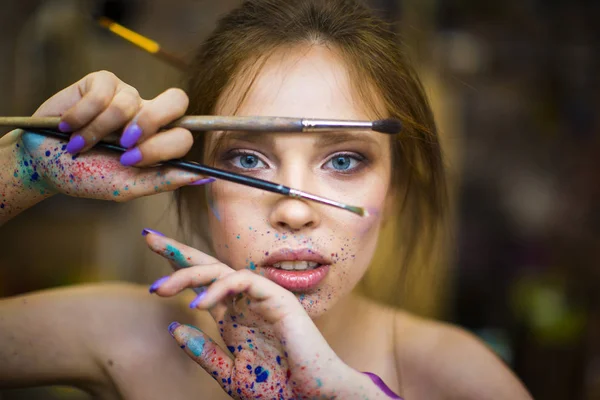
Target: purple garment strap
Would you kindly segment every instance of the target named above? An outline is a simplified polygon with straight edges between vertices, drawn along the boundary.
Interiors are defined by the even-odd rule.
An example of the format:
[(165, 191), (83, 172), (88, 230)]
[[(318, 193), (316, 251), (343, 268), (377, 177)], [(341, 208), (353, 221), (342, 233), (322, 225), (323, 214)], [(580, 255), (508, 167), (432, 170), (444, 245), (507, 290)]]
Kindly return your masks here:
[(397, 399), (404, 400), (399, 396), (392, 391), (383, 381), (380, 377), (375, 374), (368, 372), (361, 372), (364, 374), (370, 377), (373, 382), (389, 397), (393, 399)]

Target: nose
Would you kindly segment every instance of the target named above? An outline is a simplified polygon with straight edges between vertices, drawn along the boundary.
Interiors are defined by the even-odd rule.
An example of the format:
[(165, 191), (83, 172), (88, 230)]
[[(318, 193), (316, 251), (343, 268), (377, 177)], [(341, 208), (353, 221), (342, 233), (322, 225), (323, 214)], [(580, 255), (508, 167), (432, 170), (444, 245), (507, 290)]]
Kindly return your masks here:
[(314, 229), (320, 224), (320, 217), (318, 212), (313, 205), (302, 200), (285, 197), (278, 200), (274, 206), (269, 216), (269, 221), (272, 226), (279, 230), (299, 231), (303, 229)]

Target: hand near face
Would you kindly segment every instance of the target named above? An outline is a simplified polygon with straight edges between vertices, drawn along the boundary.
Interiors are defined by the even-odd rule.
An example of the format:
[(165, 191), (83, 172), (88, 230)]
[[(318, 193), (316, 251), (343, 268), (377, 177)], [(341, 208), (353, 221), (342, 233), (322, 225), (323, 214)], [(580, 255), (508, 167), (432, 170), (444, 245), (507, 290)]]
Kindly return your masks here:
[(223, 349), (201, 331), (194, 327), (173, 323), (168, 329), (187, 354), (217, 380), (228, 394), (237, 399), (255, 398), (260, 395), (264, 398), (314, 398), (339, 396), (352, 390), (348, 380), (361, 375), (342, 362), (328, 345), (294, 294), (265, 278), (246, 269), (236, 271), (204, 253), (157, 234), (149, 234), (147, 241), (152, 250), (170, 260), (178, 270), (170, 276), (161, 279), (150, 288), (160, 296), (173, 296), (188, 288), (206, 287), (191, 305), (199, 309), (208, 310), (218, 325), (222, 337), (227, 346), (227, 350)]
[[(119, 201), (123, 201), (146, 195), (172, 190), (199, 180), (202, 176), (172, 168), (130, 168), (153, 165), (162, 161), (183, 156), (190, 150), (193, 140), (190, 132), (180, 127), (158, 132), (161, 127), (182, 116), (187, 109), (188, 99), (185, 93), (178, 89), (169, 89), (152, 100), (142, 100), (136, 89), (126, 84), (110, 72), (100, 71), (89, 75), (58, 93), (44, 103), (33, 116), (61, 116), (60, 130), (72, 133), (69, 143), (32, 133), (25, 133), (20, 137), (18, 164), (16, 168), (22, 176), (23, 182), (39, 186), (47, 191), (64, 193), (72, 196)], [(129, 149), (120, 159), (114, 153), (93, 149), (94, 145), (111, 133), (124, 128), (119, 144)]]

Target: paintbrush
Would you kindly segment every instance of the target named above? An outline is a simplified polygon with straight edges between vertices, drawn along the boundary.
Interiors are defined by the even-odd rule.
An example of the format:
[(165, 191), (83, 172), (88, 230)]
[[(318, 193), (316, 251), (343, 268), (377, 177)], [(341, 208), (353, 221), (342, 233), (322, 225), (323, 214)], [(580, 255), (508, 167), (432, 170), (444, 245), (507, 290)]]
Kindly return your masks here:
[[(394, 119), (384, 119), (372, 121), (338, 120), (279, 117), (268, 117), (250, 116), (246, 117), (236, 116), (183, 116), (163, 128), (181, 127), (193, 131), (243, 131), (266, 132), (316, 132), (339, 131), (359, 131), (370, 130), (387, 134), (398, 134), (402, 128), (401, 121)], [(35, 128), (42, 129), (58, 130), (58, 126), (60, 122), (60, 117), (14, 117), (0, 117), (0, 126), (15, 127), (25, 129)]]
[(127, 41), (152, 54), (162, 60), (181, 70), (187, 70), (188, 65), (185, 61), (161, 48), (160, 44), (136, 32), (131, 30), (104, 16), (101, 16), (96, 19), (100, 25), (121, 38)]
[[(368, 216), (368, 212), (364, 208), (345, 204), (340, 202), (328, 199), (272, 182), (227, 171), (190, 161), (179, 160), (177, 159), (161, 163), (161, 165), (166, 165), (212, 177), (279, 194), (286, 196), (312, 201), (342, 209), (349, 211), (360, 216)], [(71, 134), (44, 129), (27, 129), (27, 131), (68, 141)], [(124, 153), (128, 149), (114, 144), (101, 141), (95, 145), (95, 148), (100, 148), (120, 153)]]

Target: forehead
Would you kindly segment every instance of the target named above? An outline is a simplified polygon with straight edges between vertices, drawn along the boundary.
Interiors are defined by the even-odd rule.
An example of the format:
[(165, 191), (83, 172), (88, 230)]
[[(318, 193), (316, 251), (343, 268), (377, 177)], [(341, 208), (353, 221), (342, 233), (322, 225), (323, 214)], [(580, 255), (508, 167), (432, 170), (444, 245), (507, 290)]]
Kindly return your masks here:
[(246, 115), (344, 119), (375, 119), (374, 115), (366, 110), (361, 99), (357, 98), (345, 64), (336, 53), (327, 47), (314, 45), (277, 50), (262, 62), (256, 64), (255, 70), (240, 74), (238, 80), (222, 98), (217, 107), (216, 114), (227, 115)]

